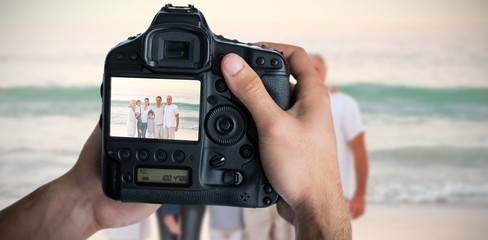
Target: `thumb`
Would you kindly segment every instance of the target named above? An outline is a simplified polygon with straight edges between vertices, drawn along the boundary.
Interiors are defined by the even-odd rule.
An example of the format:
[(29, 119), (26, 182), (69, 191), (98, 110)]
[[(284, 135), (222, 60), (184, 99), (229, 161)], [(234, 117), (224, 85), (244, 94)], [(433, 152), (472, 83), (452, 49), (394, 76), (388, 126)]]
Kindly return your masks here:
[(246, 107), (250, 112), (256, 122), (258, 127), (268, 121), (277, 116), (278, 112), (283, 111), (278, 107), (265, 88), (260, 78), (257, 74), (241, 57), (236, 54), (230, 53), (223, 58), (221, 66), (222, 72), (228, 86), (232, 92)]

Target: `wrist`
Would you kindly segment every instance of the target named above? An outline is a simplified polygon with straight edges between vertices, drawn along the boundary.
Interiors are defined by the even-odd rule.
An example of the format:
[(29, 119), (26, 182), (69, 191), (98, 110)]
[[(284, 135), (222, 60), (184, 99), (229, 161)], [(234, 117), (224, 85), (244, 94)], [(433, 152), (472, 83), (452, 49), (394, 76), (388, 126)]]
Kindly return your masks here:
[(95, 222), (86, 218), (92, 216), (88, 205), (85, 197), (81, 194), (79, 190), (72, 186), (71, 187), (65, 181), (70, 179), (62, 180), (60, 178), (40, 187), (27, 196), (0, 212), (0, 232), (3, 238), (8, 239), (86, 239), (97, 230), (96, 225), (91, 223)]
[(358, 189), (354, 192), (353, 198), (360, 199), (365, 199), (366, 197), (366, 191)]
[(292, 207), (294, 214), (293, 224), (294, 224), (297, 231), (297, 239), (351, 239), (351, 228), (349, 215), (344, 197), (340, 188), (335, 189), (325, 187), (322, 191), (318, 191), (306, 198), (294, 207)]
[(90, 196), (84, 193), (76, 184), (74, 178), (70, 177), (70, 171), (68, 173), (45, 186), (48, 204), (43, 222), (47, 224), (45, 227), (49, 234), (49, 238), (62, 239), (86, 239), (97, 231), (100, 230), (94, 220), (92, 207), (90, 204)]
[(317, 204), (308, 206), (306, 205), (300, 207), (295, 210), (295, 217), (293, 222), (297, 233), (297, 239), (351, 239), (352, 237), (349, 214), (345, 210), (345, 206), (341, 204), (330, 208), (325, 207), (326, 204)]

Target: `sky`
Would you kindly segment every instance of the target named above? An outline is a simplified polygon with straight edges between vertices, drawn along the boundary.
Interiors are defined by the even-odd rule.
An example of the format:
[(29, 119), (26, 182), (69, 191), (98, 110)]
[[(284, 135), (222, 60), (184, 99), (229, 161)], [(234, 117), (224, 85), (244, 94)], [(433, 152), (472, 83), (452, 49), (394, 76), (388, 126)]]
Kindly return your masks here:
[[(150, 98), (150, 102), (154, 102), (155, 96), (162, 95), (164, 103), (166, 100), (164, 93), (166, 94), (191, 97), (184, 100), (182, 99), (174, 99), (174, 101), (184, 102), (198, 104), (200, 100), (200, 81), (196, 80), (186, 80), (163, 79), (141, 78), (128, 78), (114, 77), (112, 80), (112, 100), (117, 100), (138, 99), (142, 100), (146, 97)], [(195, 102), (190, 102), (191, 99)]]
[[(190, 2), (203, 12), (210, 27), (214, 33), (245, 42), (267, 41), (280, 42), (303, 46), (311, 51), (325, 53), (333, 66), (333, 70), (329, 76), (333, 79), (347, 79), (353, 76), (372, 74), (373, 67), (367, 65), (350, 72), (349, 59), (343, 57), (344, 49), (348, 50), (350, 55), (367, 51), (375, 51), (379, 48), (397, 48), (398, 44), (392, 43), (426, 37), (430, 49), (435, 49), (437, 37), (445, 35), (429, 32), (445, 28), (475, 28), (475, 35), (453, 40), (456, 46), (465, 43), (475, 45), (470, 51), (475, 53), (486, 48), (479, 39), (488, 39), (488, 1), (484, 0), (313, 0), (293, 1), (289, 0), (271, 1), (246, 0), (248, 1), (172, 0), (173, 5), (186, 5)], [(166, 2), (157, 0), (86, 0), (82, 1), (48, 0), (39, 1), (29, 0), (0, 0), (0, 30), (2, 34), (0, 41), (0, 87), (41, 83), (98, 84), (102, 74), (104, 58), (111, 48), (128, 37), (145, 31), (149, 26), (154, 16)], [(402, 34), (405, 29), (423, 30), (429, 34), (399, 35), (392, 41), (385, 40), (383, 35), (398, 32)], [(481, 70), (477, 68), (475, 75), (482, 75)], [(461, 73), (468, 76), (470, 71)], [(58, 66), (55, 72), (52, 66)], [(390, 45), (381, 44), (389, 41)], [(32, 77), (34, 71), (37, 78)], [(384, 75), (382, 71), (375, 72)]]
[[(312, 0), (294, 1), (290, 0), (268, 1), (249, 0), (245, 1), (209, 1), (197, 0), (193, 1), (181, 0), (170, 1), (175, 5), (186, 5), (190, 2), (206, 14), (208, 19), (215, 23), (224, 25), (237, 23), (256, 24), (292, 23), (296, 24), (307, 23), (319, 23), (355, 25), (389, 25), (393, 24), (412, 25), (423, 25), (427, 24), (442, 25), (457, 25), (488, 24), (488, 1), (480, 0), (351, 0), (347, 1), (339, 0)], [(147, 23), (153, 15), (165, 2), (153, 0), (138, 1), (132, 0), (108, 0), (104, 1), (90, 0), (81, 1), (49, 0), (38, 1), (30, 0), (1, 0), (0, 5), (0, 21), (4, 24), (29, 24), (40, 25), (44, 24), (65, 25), (75, 23), (100, 23), (110, 24)]]

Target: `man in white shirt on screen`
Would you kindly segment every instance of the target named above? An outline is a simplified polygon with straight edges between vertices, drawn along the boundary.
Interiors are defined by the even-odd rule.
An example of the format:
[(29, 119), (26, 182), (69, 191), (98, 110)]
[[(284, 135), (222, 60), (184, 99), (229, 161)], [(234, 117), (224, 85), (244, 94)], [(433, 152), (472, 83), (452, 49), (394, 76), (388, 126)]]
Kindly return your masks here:
[(174, 103), (173, 105), (172, 96), (167, 96), (166, 100), (167, 104), (167, 105), (164, 106), (164, 122), (163, 135), (163, 139), (175, 139), (175, 134), (178, 130), (179, 122), (179, 113), (178, 108)]
[(162, 98), (161, 96), (157, 96), (156, 99), (156, 105), (152, 110), (154, 114), (154, 118), (155, 132), (154, 134), (156, 139), (163, 139), (164, 131), (163, 125), (164, 123), (164, 106), (160, 103), (162, 103)]

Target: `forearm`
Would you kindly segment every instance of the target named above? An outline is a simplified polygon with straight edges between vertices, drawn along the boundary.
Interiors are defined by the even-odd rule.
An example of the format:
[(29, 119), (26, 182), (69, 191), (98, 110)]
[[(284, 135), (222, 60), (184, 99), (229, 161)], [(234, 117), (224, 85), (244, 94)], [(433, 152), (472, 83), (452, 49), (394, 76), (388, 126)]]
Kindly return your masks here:
[(93, 216), (86, 214), (89, 207), (86, 203), (85, 196), (75, 189), (69, 189), (69, 186), (64, 182), (56, 180), (39, 188), (27, 196), (16, 203), (0, 212), (0, 235), (6, 239), (85, 239), (96, 231), (96, 226), (89, 224), (92, 223), (91, 219), (85, 219)]
[(363, 156), (365, 157), (357, 158), (355, 162), (356, 183), (356, 189), (355, 194), (358, 195), (364, 196), (366, 195), (367, 187), (367, 182), (369, 170), (369, 166), (368, 162), (367, 157)]
[(100, 229), (126, 226), (140, 221), (148, 216), (161, 206), (156, 204), (124, 203), (113, 201), (104, 195), (101, 186), (100, 166), (101, 146), (101, 132), (98, 124), (87, 141), (81, 152), (78, 160), (74, 167), (63, 176), (41, 187), (16, 203), (0, 212), (0, 237), (7, 239), (85, 239)]
[(364, 133), (362, 133), (359, 135), (350, 142), (352, 149), (354, 157), (354, 164), (356, 179), (356, 190), (355, 195), (364, 196), (366, 195), (367, 183), (368, 176), (369, 172), (369, 165), (368, 158), (365, 141)]

